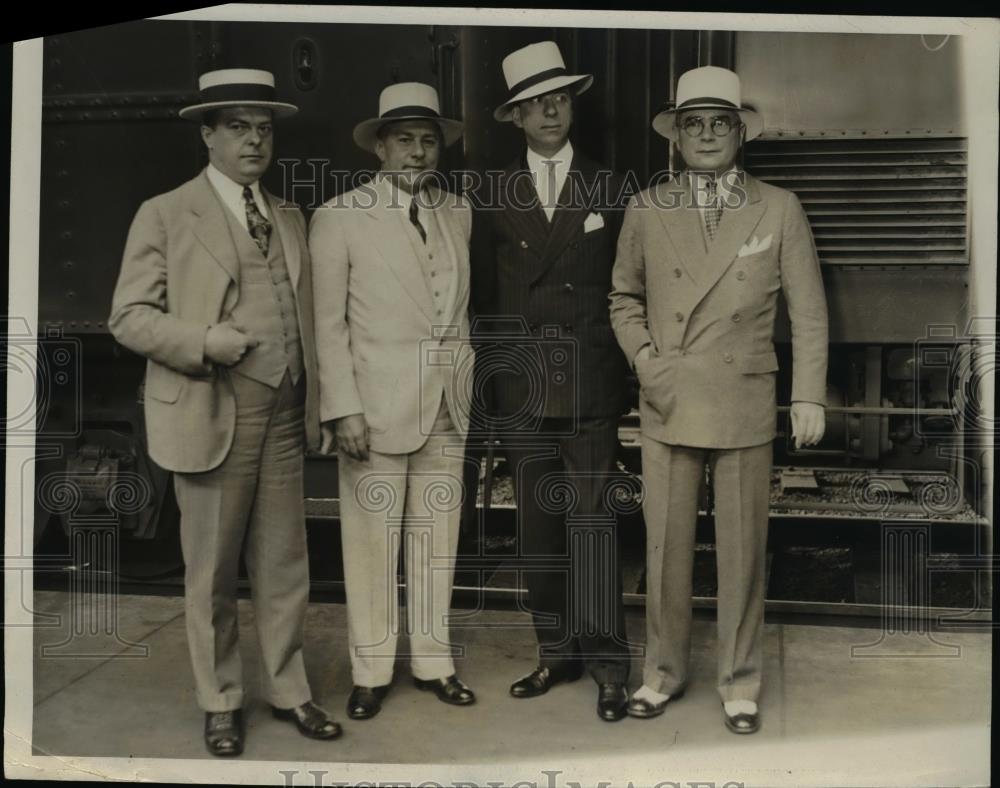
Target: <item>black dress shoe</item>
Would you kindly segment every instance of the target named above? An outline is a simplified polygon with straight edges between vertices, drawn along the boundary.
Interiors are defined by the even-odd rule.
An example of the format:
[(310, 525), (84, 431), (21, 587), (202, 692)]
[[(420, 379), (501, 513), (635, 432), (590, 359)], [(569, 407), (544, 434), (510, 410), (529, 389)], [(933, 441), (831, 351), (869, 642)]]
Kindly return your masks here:
[(561, 682), (569, 682), (578, 680), (583, 675), (583, 669), (581, 663), (575, 663), (572, 667), (562, 668), (551, 668), (539, 666), (531, 673), (514, 682), (510, 688), (510, 694), (517, 698), (527, 698), (539, 696), (546, 693), (554, 685)]
[(626, 715), (628, 700), (627, 692), (623, 683), (616, 682), (612, 683), (603, 683), (599, 685), (597, 709), (598, 716), (605, 721), (617, 721), (623, 719)]
[(309, 701), (291, 709), (272, 708), (272, 713), (275, 718), (287, 721), (293, 721), (301, 734), (310, 738), (322, 740), (334, 739), (340, 736), (342, 732), (340, 725), (331, 719), (325, 711)]
[(213, 755), (222, 757), (237, 756), (243, 752), (243, 723), (242, 712), (239, 708), (231, 711), (221, 712), (206, 712), (205, 717), (204, 739), (208, 751)]
[(352, 719), (368, 719), (375, 716), (381, 709), (381, 702), (388, 693), (388, 685), (373, 687), (367, 687), (355, 685), (348, 699), (347, 706), (347, 714)]
[(627, 715), (638, 718), (650, 718), (658, 716), (663, 713), (668, 703), (681, 698), (684, 694), (684, 690), (682, 689), (670, 695), (667, 699), (659, 703), (654, 703), (644, 699), (631, 698), (628, 702), (627, 709)]
[(458, 679), (457, 675), (453, 674), (445, 678), (430, 680), (413, 679), (416, 687), (422, 690), (432, 690), (441, 702), (460, 706), (469, 705), (475, 702), (476, 698), (471, 689)]

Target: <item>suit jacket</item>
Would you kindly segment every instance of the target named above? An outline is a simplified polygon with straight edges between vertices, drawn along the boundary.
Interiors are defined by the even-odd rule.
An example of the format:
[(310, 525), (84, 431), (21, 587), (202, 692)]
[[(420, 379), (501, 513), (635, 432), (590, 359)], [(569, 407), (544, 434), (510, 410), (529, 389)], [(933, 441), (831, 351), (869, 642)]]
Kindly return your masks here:
[[(108, 323), (110, 331), (121, 344), (147, 358), (145, 382), (145, 416), (150, 457), (164, 468), (179, 472), (202, 472), (217, 467), (229, 453), (235, 428), (235, 400), (227, 368), (204, 361), (205, 334), (210, 325), (225, 321), (239, 299), (240, 264), (221, 201), (203, 172), (173, 191), (151, 198), (140, 207), (130, 229)], [(319, 446), (318, 394), (313, 326), (310, 264), (303, 216), (295, 205), (284, 204), (264, 191), (271, 217), (280, 237), (296, 303), (306, 379), (306, 436), (309, 447)]]
[(430, 434), (443, 393), (453, 422), (461, 435), (467, 433), (474, 355), (469, 340), (469, 242), (471, 230), (471, 208), (462, 197), (435, 191), (428, 193), (445, 243), (450, 247), (455, 264), (445, 314), (438, 317), (423, 274), (405, 210), (388, 207), (392, 199), (388, 182), (380, 180), (330, 200), (315, 212), (310, 225), (309, 243), (312, 254), (322, 422), (363, 412), (369, 427), (371, 449), (382, 453), (397, 454), (418, 451)]
[(620, 344), (631, 362), (643, 344), (652, 343), (650, 359), (639, 362), (641, 431), (664, 443), (712, 448), (749, 447), (773, 440), (776, 424), (775, 379), (778, 365), (772, 342), (778, 293), (784, 292), (792, 327), (792, 400), (825, 404), (828, 332), (826, 304), (818, 259), (806, 217), (796, 195), (746, 176), (746, 198), (739, 208), (724, 211), (714, 243), (706, 250), (700, 213), (693, 205), (688, 177), (637, 194), (628, 207), (618, 245), (610, 317)]
[(626, 409), (628, 367), (612, 332), (607, 307), (616, 239), (623, 211), (622, 178), (575, 152), (551, 224), (541, 208), (525, 156), (505, 168), (498, 192), (501, 210), (487, 208), (477, 212), (473, 267), (473, 296), (484, 388), (492, 384), (493, 408), (503, 415), (520, 414), (533, 418), (616, 417)]

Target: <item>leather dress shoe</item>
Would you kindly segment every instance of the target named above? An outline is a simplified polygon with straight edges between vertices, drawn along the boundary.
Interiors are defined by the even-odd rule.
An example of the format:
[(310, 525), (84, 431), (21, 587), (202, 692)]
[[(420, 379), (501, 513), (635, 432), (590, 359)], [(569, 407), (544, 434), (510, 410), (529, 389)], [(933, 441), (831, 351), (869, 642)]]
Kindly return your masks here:
[(327, 740), (339, 737), (342, 733), (341, 726), (330, 718), (326, 712), (308, 700), (307, 702), (291, 709), (272, 708), (272, 714), (277, 719), (294, 722), (298, 730), (302, 735), (312, 739)]
[(552, 668), (539, 666), (531, 673), (514, 682), (510, 688), (510, 694), (517, 698), (528, 698), (543, 695), (554, 685), (561, 682), (570, 682), (578, 680), (583, 675), (583, 669), (581, 663), (577, 663), (571, 667), (565, 668)]
[(760, 717), (759, 713), (741, 713), (730, 715), (724, 710), (724, 715), (726, 727), (732, 732), (738, 734), (752, 734), (758, 731), (760, 726)]
[(681, 698), (684, 694), (684, 690), (682, 689), (670, 695), (667, 699), (659, 703), (653, 703), (644, 699), (631, 698), (628, 702), (627, 711), (628, 715), (637, 718), (651, 718), (661, 715), (664, 711), (668, 703)]
[(628, 696), (624, 684), (619, 682), (603, 683), (599, 685), (597, 709), (598, 716), (605, 721), (617, 721), (623, 719), (626, 715), (626, 710), (628, 702)]
[(381, 702), (388, 693), (388, 685), (373, 687), (367, 687), (355, 685), (348, 699), (347, 706), (347, 714), (352, 719), (368, 719), (375, 716), (381, 709)]
[(206, 712), (205, 717), (204, 738), (207, 749), (213, 755), (222, 757), (237, 756), (243, 752), (243, 725), (242, 710), (238, 709), (232, 711), (218, 712)]
[(459, 706), (469, 705), (475, 702), (476, 698), (471, 689), (458, 679), (457, 675), (453, 674), (445, 678), (430, 680), (413, 679), (417, 689), (433, 691), (441, 702)]

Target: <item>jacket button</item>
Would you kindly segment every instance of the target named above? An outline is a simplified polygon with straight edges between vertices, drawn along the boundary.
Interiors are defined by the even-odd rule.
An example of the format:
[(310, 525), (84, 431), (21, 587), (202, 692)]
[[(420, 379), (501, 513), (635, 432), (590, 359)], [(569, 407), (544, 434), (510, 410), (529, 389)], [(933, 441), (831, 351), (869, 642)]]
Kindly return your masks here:
[(673, 272), (675, 277), (679, 279), (682, 275), (682, 273), (679, 268), (675, 268)]
[(520, 243), (521, 248), (523, 249), (527, 249), (528, 247), (528, 243), (524, 240), (523, 239)]
[(732, 363), (734, 359), (733, 358), (732, 354), (728, 353), (723, 354), (723, 359), (725, 363)]
[(576, 249), (579, 247), (579, 243), (574, 241), (574, 242), (571, 243), (571, 247), (572, 249)]
[(682, 322), (684, 321), (684, 317), (683, 313), (677, 312), (675, 316), (677, 322)]
[(529, 323), (529, 330), (533, 332), (536, 331), (538, 327), (536, 323)]
[(740, 322), (742, 316), (738, 313), (734, 313), (732, 316), (732, 321), (735, 322)]
[(564, 289), (568, 292), (572, 292), (574, 289), (573, 284), (568, 282), (564, 284)]
[(572, 334), (574, 329), (572, 324), (566, 323), (563, 327), (566, 333)]
[(741, 270), (736, 273), (736, 278), (739, 280), (745, 280), (746, 276), (746, 272)]

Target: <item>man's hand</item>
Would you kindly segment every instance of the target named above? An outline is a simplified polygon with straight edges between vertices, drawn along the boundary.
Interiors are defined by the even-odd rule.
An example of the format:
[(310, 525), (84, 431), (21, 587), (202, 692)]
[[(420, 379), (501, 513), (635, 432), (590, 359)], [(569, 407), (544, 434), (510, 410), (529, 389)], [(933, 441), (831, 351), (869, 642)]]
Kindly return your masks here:
[[(353, 459), (366, 462), (369, 458), (369, 448), (368, 427), (364, 414), (353, 414), (336, 419), (333, 423), (337, 448)], [(326, 444), (326, 433), (324, 428), (324, 447)]]
[(796, 449), (818, 443), (822, 438), (825, 431), (825, 410), (823, 406), (815, 403), (799, 401), (791, 404), (791, 418), (792, 432)]
[(259, 341), (238, 324), (230, 322), (213, 325), (208, 329), (205, 339), (204, 357), (209, 361), (226, 366), (231, 366), (239, 362), (248, 351), (258, 346)]

